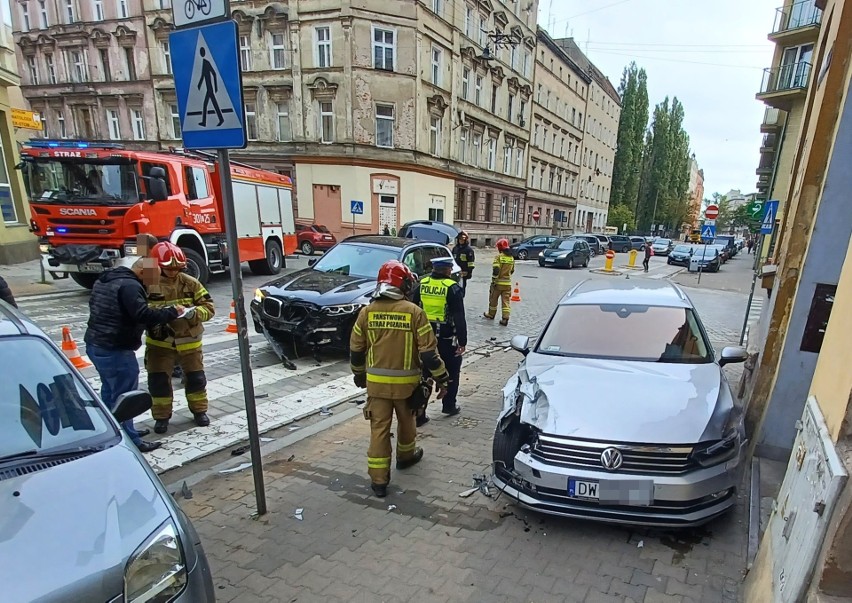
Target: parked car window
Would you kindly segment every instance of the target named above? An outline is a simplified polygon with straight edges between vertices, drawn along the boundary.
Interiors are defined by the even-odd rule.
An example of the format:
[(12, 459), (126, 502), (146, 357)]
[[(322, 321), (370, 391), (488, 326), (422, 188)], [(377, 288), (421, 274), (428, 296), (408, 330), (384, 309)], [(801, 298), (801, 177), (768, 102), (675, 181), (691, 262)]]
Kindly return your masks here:
[(427, 272), (431, 270), (431, 260), (441, 257), (451, 257), (451, 254), (445, 248), (438, 246), (433, 246), (425, 246), (421, 248), (424, 260), (424, 267)]
[(688, 245), (677, 245), (673, 250), (674, 252), (681, 253), (687, 253), (691, 254), (693, 251), (693, 247)]
[(563, 239), (561, 240), (557, 240), (551, 243), (549, 247), (551, 249), (562, 249), (566, 250), (570, 249), (574, 249), (575, 240)]
[(390, 260), (398, 259), (398, 251), (390, 249), (344, 243), (336, 246), (322, 256), (312, 268), (322, 272), (335, 272), (346, 275), (368, 278), (376, 278), (379, 270), (383, 263)]
[(313, 225), (312, 228), (315, 232), (324, 233), (326, 234), (330, 232), (327, 227), (326, 227), (322, 225)]
[(629, 360), (649, 362), (678, 363), (704, 363), (712, 361), (711, 349), (706, 340), (691, 309), (655, 306), (614, 304), (610, 305), (564, 305), (559, 307), (542, 337), (537, 349), (537, 353), (576, 357)]
[(705, 247), (700, 247), (694, 251), (693, 255), (697, 257), (708, 257), (713, 258), (719, 255), (719, 250), (712, 246)]
[(99, 444), (108, 436), (118, 435), (89, 392), (85, 390), (77, 377), (71, 373), (56, 351), (40, 338), (9, 338), (0, 341), (0, 366), (13, 367), (0, 382), (0, 458), (31, 451), (46, 452)]

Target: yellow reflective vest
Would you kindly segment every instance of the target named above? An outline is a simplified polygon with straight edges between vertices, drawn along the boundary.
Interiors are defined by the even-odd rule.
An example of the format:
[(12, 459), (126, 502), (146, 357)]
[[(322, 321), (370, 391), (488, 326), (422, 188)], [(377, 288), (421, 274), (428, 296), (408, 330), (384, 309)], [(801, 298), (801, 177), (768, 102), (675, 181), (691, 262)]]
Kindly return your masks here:
[(422, 307), (426, 313), (427, 317), (430, 322), (447, 323), (447, 298), (450, 288), (457, 283), (453, 280), (449, 278), (440, 279), (427, 276), (420, 280), (419, 294)]

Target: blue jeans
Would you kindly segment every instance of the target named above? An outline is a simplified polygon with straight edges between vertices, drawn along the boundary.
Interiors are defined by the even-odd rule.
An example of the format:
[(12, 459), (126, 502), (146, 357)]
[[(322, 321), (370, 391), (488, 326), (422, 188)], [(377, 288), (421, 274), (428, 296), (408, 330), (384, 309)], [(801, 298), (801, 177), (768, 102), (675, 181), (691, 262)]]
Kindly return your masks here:
[[(103, 401), (110, 410), (114, 410), (117, 398), (122, 394), (138, 388), (139, 367), (135, 352), (131, 350), (117, 350), (105, 348), (95, 345), (87, 345), (86, 350), (87, 355), (94, 365), (102, 381), (101, 397)], [(122, 427), (133, 442), (138, 445), (142, 440), (134, 426), (133, 419), (121, 423)]]

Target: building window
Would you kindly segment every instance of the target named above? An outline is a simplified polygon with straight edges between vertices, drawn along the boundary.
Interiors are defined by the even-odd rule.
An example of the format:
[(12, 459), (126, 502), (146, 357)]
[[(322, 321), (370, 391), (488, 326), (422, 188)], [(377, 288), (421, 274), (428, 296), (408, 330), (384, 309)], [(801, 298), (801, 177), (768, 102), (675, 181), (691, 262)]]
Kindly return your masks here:
[(474, 19), (473, 16), (474, 10), (471, 6), (467, 5), (465, 6), (464, 27), (464, 32), (467, 37), (471, 38), (472, 27)]
[[(519, 106), (519, 111), (518, 115), (517, 122), (523, 128), (525, 124), (524, 118), (525, 120), (525, 101), (521, 99)], [(510, 115), (509, 117), (509, 121), (512, 121)]]
[(93, 0), (93, 11), (96, 21), (103, 21), (105, 18), (103, 7), (103, 0)]
[(165, 40), (161, 42), (165, 71), (166, 74), (172, 74), (172, 68), (170, 52), (170, 45), (168, 41)]
[(497, 109), (499, 89), (497, 83), (492, 82), (491, 107), (491, 113), (498, 116), (498, 107)]
[(444, 210), (441, 208), (429, 208), (428, 213), (428, 220), (433, 221), (444, 222)]
[(459, 160), (462, 164), (466, 162), (467, 154), (468, 128), (464, 127), (460, 129), (459, 150)]
[(99, 55), (101, 63), (103, 81), (108, 82), (112, 81), (112, 73), (111, 73), (108, 49), (104, 48), (99, 49)]
[(530, 171), (529, 182), (529, 187), (531, 188), (535, 188), (535, 182), (537, 171), (537, 165), (533, 164)]
[(442, 50), (434, 45), (431, 51), (431, 67), (432, 83), (437, 86), (441, 86), (442, 70)]
[(492, 171), (496, 169), (496, 154), (497, 140), (494, 138), (490, 138), (488, 142), (488, 163), (487, 168)]
[(279, 102), (277, 105), (277, 116), (278, 140), (282, 142), (289, 141), (292, 139), (290, 119), (289, 118), (289, 104), (286, 102)]
[(493, 194), (489, 192), (485, 194), (484, 209), (484, 220), (489, 222), (493, 221)]
[(134, 56), (134, 49), (128, 47), (124, 49), (125, 57), (127, 69), (128, 80), (137, 80), (135, 61)]
[(515, 225), (518, 221), (520, 200), (519, 197), (514, 197), (512, 201), (511, 219), (511, 223)]
[(482, 90), (483, 78), (482, 76), (477, 74), (475, 77), (474, 101), (477, 106), (482, 106), (481, 94)]
[(114, 140), (120, 140), (121, 138), (118, 111), (109, 108), (106, 112), (109, 139)]
[(462, 95), (461, 95), (464, 100), (469, 100), (470, 69), (468, 67), (464, 67), (462, 74)]
[(512, 146), (510, 141), (506, 140), (504, 147), (504, 153), (503, 174), (509, 175), (511, 170), (512, 150)]
[(250, 41), (250, 36), (239, 36), (240, 56), (240, 67), (243, 72), (249, 72), (252, 68), (252, 59)]
[(334, 119), (333, 106), (331, 102), (320, 102), (320, 141), (324, 143), (332, 143), (334, 140)]
[(270, 53), (271, 51), (271, 63), (272, 69), (281, 70), (286, 68), (286, 56), (285, 35), (282, 33), (273, 33), (271, 36)]
[(71, 75), (72, 82), (83, 82), (87, 81), (86, 65), (84, 59), (82, 51), (71, 50), (66, 56), (68, 60), (68, 70)]
[(45, 53), (45, 61), (47, 72), (48, 79), (48, 83), (53, 84), (57, 84), (55, 65), (54, 61), (54, 57), (52, 53)]
[(432, 116), (430, 118), (430, 153), (434, 156), (440, 155), (441, 149), (442, 120), (440, 117)]
[(251, 103), (245, 103), (245, 113), (246, 133), (248, 141), (254, 141), (258, 139), (258, 135), (256, 111), (255, 105)]
[(24, 2), (26, 3), (21, 4), (22, 27), (22, 31), (26, 32), (30, 30), (30, 19), (28, 7), (28, 3)]
[(330, 27), (326, 26), (324, 27), (316, 27), (314, 31), (315, 33), (315, 64), (317, 68), (328, 68), (332, 66), (332, 50), (330, 32)]
[[(0, 215), (2, 213), (3, 221), (7, 223), (18, 223), (17, 209), (12, 194), (5, 160), (0, 161)], [(5, 158), (5, 152), (0, 142), (0, 158)]]
[(172, 138), (177, 139), (181, 139), (181, 123), (180, 118), (179, 109), (177, 104), (171, 104), (170, 107), (171, 120), (172, 132)]
[(537, 122), (534, 126), (533, 133), (533, 139), (532, 144), (538, 148), (539, 132), (540, 127), (538, 123)]
[(522, 178), (524, 175), (524, 162), (525, 148), (523, 145), (519, 145), (516, 155), (516, 177)]
[(133, 131), (133, 136), (135, 140), (145, 140), (144, 116), (141, 109), (132, 109), (131, 111)]
[(522, 54), (523, 57), (522, 62), (523, 62), (522, 69), (523, 76), (528, 78), (530, 75), (530, 53), (525, 50)]
[(375, 28), (373, 30), (373, 65), (375, 69), (394, 71), (396, 54), (395, 35), (395, 30)]
[(75, 0), (65, 0), (65, 9), (66, 23), (70, 24), (74, 23), (76, 17), (75, 4)]
[(480, 167), (480, 155), (482, 143), (482, 135), (479, 133), (474, 133), (472, 141), (473, 145), (471, 156), (471, 164), (477, 167)]
[(393, 105), (376, 105), (376, 147), (393, 148), (394, 144), (394, 109)]
[(511, 122), (513, 121), (512, 117), (514, 108), (514, 102), (515, 96), (511, 94), (508, 95), (507, 112), (507, 120)]
[(507, 195), (503, 195), (501, 199), (500, 212), (500, 222), (505, 225), (508, 221), (509, 200)]
[(57, 112), (57, 121), (58, 131), (60, 138), (64, 139), (68, 137), (67, 134), (66, 122), (65, 121), (64, 116), (61, 112)]
[(39, 20), (41, 29), (46, 29), (50, 26), (48, 15), (48, 13), (45, 0), (38, 0), (39, 10)]
[(440, 16), (442, 13), (443, 4), (443, 0), (432, 0), (432, 9), (434, 13)]
[[(39, 85), (39, 77), (37, 64), (36, 60), (34, 56), (29, 56), (31, 57), (27, 57), (27, 62), (29, 70), (30, 83), (33, 85)], [(2, 161), (1, 157), (0, 161)]]
[(117, 14), (119, 19), (125, 19), (129, 17), (128, 5), (127, 0), (117, 0)]
[(466, 219), (465, 205), (466, 189), (459, 187), (458, 190), (456, 203), (455, 208), (455, 220), (461, 220)]

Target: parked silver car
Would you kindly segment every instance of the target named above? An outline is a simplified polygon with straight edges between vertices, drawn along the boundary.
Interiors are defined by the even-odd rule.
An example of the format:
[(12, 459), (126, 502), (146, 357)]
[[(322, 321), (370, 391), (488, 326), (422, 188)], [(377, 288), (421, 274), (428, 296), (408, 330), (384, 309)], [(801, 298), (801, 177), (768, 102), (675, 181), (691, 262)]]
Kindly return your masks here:
[(701, 525), (734, 506), (747, 444), (741, 408), (734, 400), (721, 365), (746, 360), (743, 348), (724, 348), (718, 361), (691, 301), (679, 287), (658, 281), (636, 279), (614, 281), (586, 280), (565, 294), (532, 350), (526, 336), (515, 336), (511, 346), (525, 355), (517, 373), (507, 382), (493, 444), (493, 478), (498, 487), (521, 505), (545, 513), (620, 523), (667, 527)]
[(0, 499), (0, 577), (3, 603), (115, 602), (140, 603), (211, 603), (216, 599), (209, 565), (195, 529), (117, 422), (137, 416), (151, 407), (150, 393), (138, 391), (120, 396), (112, 417), (88, 384), (46, 335), (25, 317), (0, 300)]

